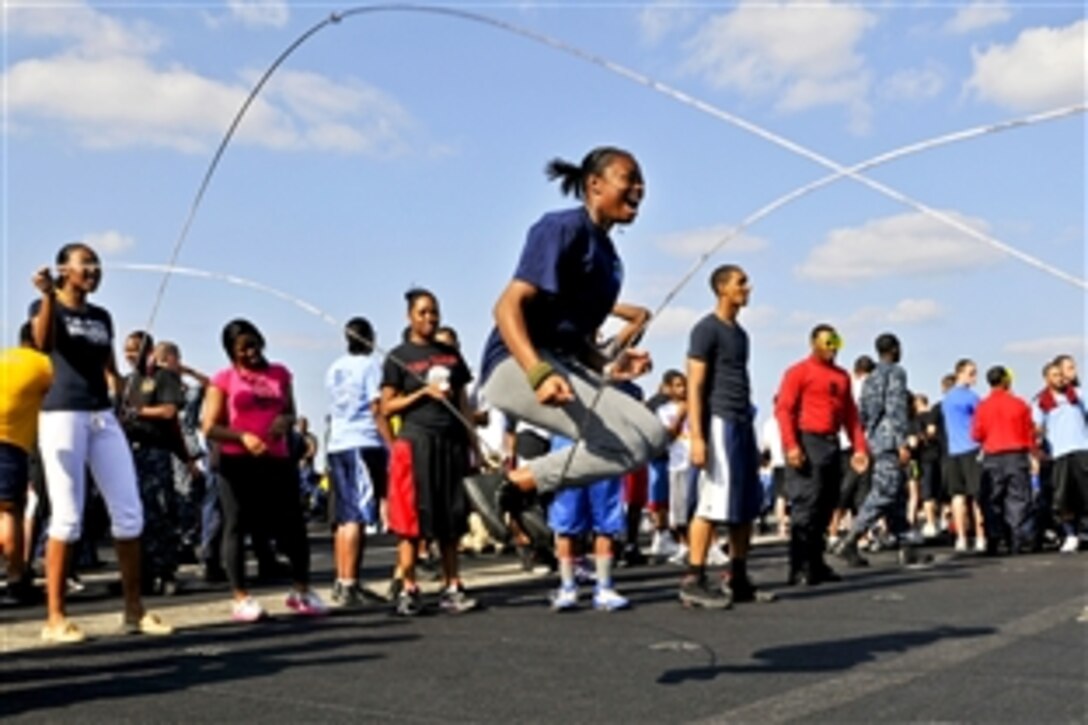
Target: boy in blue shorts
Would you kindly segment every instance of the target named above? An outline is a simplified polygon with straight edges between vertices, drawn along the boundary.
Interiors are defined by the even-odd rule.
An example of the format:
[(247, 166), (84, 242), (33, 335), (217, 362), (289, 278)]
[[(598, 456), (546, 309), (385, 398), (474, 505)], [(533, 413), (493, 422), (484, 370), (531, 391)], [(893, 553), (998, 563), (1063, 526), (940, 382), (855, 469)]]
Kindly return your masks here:
[[(611, 478), (583, 487), (562, 489), (558, 491), (548, 508), (548, 524), (555, 533), (561, 585), (552, 597), (551, 604), (553, 611), (569, 611), (578, 607), (578, 590), (575, 575), (576, 542), (592, 533), (594, 537), (594, 551), (596, 575), (596, 585), (593, 598), (593, 608), (602, 611), (612, 611), (629, 608), (629, 601), (613, 589), (612, 573), (614, 540), (625, 530), (622, 478)], [(552, 452), (571, 446), (570, 439), (554, 436), (552, 442)]]

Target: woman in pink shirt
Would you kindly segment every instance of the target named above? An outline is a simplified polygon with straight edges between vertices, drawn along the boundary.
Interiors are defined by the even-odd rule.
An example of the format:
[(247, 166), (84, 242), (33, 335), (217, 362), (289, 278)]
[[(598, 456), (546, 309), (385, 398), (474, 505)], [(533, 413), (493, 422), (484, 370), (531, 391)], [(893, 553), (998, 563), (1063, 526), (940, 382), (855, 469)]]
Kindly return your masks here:
[(259, 330), (247, 320), (237, 318), (225, 326), (221, 340), (232, 365), (214, 375), (206, 394), (203, 422), (205, 436), (220, 443), (219, 471), (220, 495), (224, 518), (223, 557), (234, 594), (233, 619), (250, 623), (263, 618), (266, 612), (245, 588), (245, 534), (271, 536), (290, 560), (294, 587), (285, 604), (299, 614), (316, 615), (327, 612), (324, 602), (309, 588), (309, 545), (298, 492), (297, 473), (289, 457), (287, 435), (296, 420), (290, 371), (282, 365), (270, 362), (263, 356), (265, 342)]

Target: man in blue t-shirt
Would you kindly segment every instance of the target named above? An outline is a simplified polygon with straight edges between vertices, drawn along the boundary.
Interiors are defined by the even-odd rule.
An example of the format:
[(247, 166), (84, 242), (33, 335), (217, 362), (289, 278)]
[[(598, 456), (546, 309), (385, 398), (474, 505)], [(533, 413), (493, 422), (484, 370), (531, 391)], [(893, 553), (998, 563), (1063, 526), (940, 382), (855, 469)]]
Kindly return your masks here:
[(971, 390), (977, 379), (977, 366), (971, 359), (962, 359), (957, 362), (954, 371), (957, 383), (945, 394), (940, 406), (946, 436), (947, 454), (944, 474), (948, 494), (952, 500), (953, 521), (956, 531), (955, 551), (962, 552), (968, 551), (968, 502), (972, 506), (976, 551), (986, 552), (985, 528), (981, 509), (978, 503), (981, 475), (978, 443), (971, 437), (971, 429), (976, 409), (980, 401), (978, 395)]
[(333, 603), (342, 606), (358, 606), (364, 603), (363, 590), (358, 581), (365, 540), (365, 526), (378, 524), (381, 503), (385, 498), (387, 475), (387, 446), (393, 440), (386, 419), (378, 413), (383, 362), (373, 353), (374, 333), (371, 325), (364, 317), (351, 318), (345, 327), (348, 353), (335, 360), (326, 373), (325, 384), (329, 397), (329, 434), (327, 446), (327, 459), (335, 532), (336, 579), (332, 595)]

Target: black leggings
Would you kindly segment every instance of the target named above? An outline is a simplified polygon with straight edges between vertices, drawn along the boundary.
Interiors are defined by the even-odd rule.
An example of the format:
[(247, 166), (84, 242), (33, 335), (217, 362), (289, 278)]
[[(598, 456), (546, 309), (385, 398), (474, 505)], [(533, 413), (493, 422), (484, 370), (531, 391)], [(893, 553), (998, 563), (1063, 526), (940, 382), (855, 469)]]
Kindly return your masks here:
[(278, 548), (290, 559), (294, 583), (308, 584), (310, 563), (309, 543), (301, 506), (296, 468), (290, 459), (223, 455), (219, 465), (219, 494), (223, 512), (223, 560), (232, 587), (237, 590), (245, 590), (245, 537), (247, 533), (255, 540), (275, 539)]

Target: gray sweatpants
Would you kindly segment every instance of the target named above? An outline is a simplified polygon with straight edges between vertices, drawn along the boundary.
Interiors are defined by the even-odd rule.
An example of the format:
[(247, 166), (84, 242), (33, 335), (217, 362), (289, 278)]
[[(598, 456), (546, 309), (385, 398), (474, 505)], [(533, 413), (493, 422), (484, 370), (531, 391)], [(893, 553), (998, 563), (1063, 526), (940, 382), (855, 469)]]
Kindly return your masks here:
[(558, 359), (545, 353), (543, 357), (571, 383), (576, 400), (562, 406), (546, 406), (539, 403), (520, 365), (510, 356), (495, 367), (481, 390), (488, 402), (507, 414), (577, 442), (575, 449), (565, 448), (527, 462), (540, 492), (546, 492), (568, 487), (580, 486), (615, 477), (637, 469), (664, 452), (669, 442), (666, 430), (653, 413), (639, 401), (607, 384), (591, 413), (586, 412), (603, 384), (601, 376), (577, 363)]

